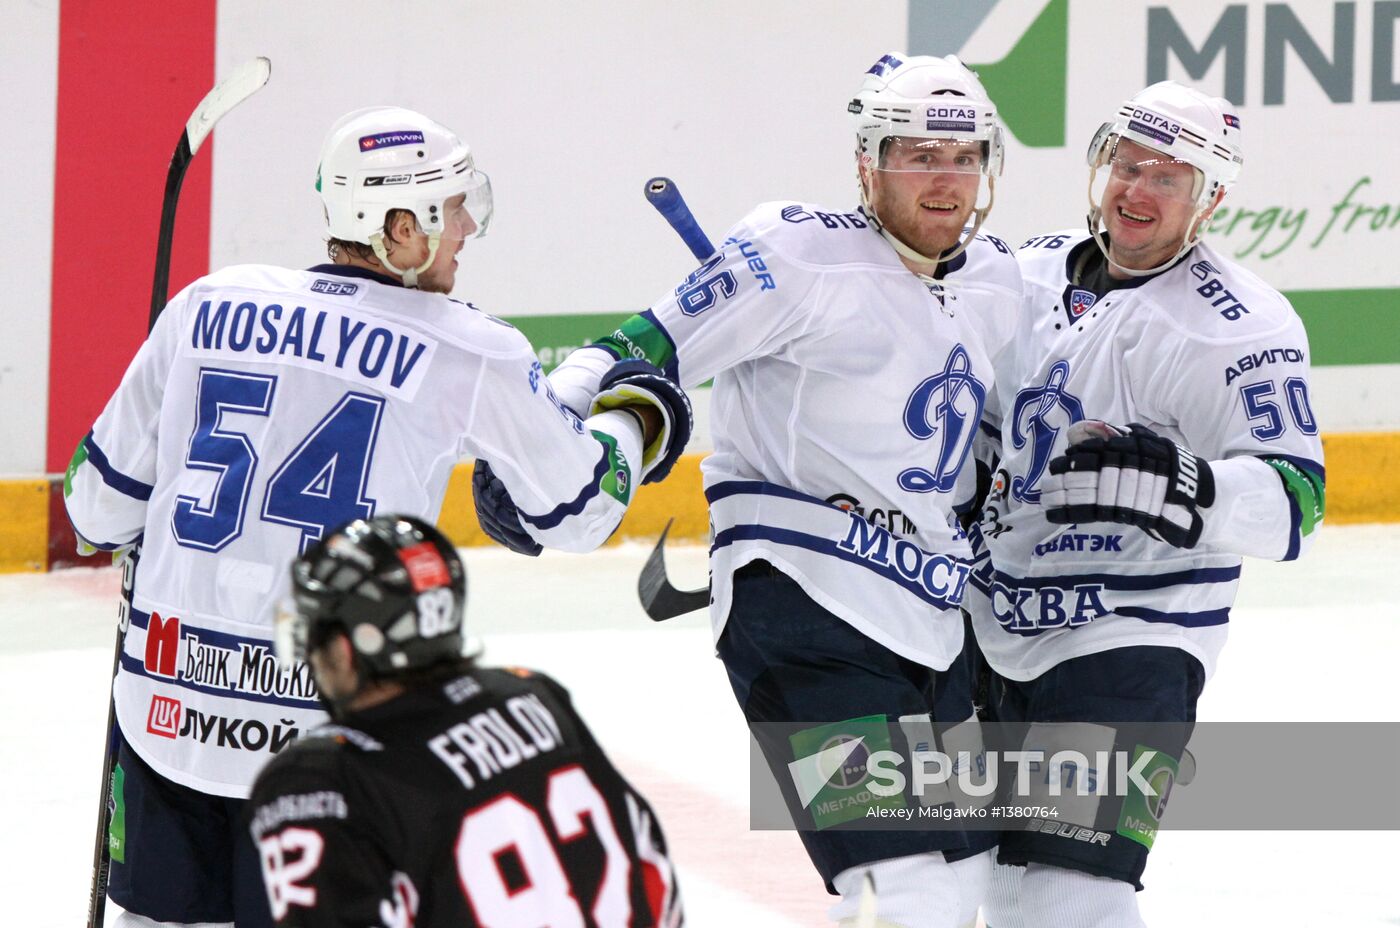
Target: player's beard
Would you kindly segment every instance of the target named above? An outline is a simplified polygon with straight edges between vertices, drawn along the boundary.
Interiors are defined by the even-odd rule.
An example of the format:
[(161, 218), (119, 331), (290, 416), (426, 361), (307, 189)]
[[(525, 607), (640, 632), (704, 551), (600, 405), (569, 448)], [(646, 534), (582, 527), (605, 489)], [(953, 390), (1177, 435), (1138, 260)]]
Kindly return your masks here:
[[(922, 255), (935, 257), (956, 246), (974, 208), (970, 198), (976, 196), (976, 187), (968, 194), (951, 188), (949, 184), (929, 184), (915, 196), (890, 184), (883, 183), (876, 186), (874, 206), (878, 219), (888, 232)], [(927, 209), (922, 203), (945, 202), (954, 205), (950, 210)]]
[[(445, 253), (441, 247), (432, 265), (418, 276), (417, 288), (422, 291), (450, 295), (455, 285), (455, 276), (457, 267), (455, 250)], [(453, 244), (453, 249), (459, 248), (460, 244)]]

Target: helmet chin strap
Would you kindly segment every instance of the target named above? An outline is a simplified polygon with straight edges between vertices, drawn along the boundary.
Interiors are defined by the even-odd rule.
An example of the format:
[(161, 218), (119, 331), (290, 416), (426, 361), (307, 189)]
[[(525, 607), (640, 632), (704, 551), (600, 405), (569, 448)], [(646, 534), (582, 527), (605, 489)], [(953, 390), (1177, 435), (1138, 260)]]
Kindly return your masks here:
[(970, 233), (959, 241), (954, 248), (937, 257), (929, 257), (911, 247), (889, 231), (880, 219), (870, 198), (865, 177), (859, 176), (862, 205), (880, 233), (901, 256), (917, 263), (934, 265), (951, 260), (964, 252), (977, 235), (987, 215), (994, 205), (995, 193), (995, 176), (987, 175), (989, 194), (988, 203), (982, 207), (974, 207), (973, 213), (975, 220)]
[(1113, 268), (1130, 277), (1147, 277), (1160, 272), (1172, 266), (1199, 241), (1199, 226), (1204, 213), (1214, 198), (1214, 194), (1202, 197), (1187, 226), (1187, 231), (1179, 248), (1170, 258), (1154, 267), (1145, 270), (1126, 267), (1115, 261), (1103, 236), (1102, 226), (1102, 205), (1095, 202), (1093, 194), (1094, 182), (1098, 168), (1094, 166), (1091, 170), (1089, 182), (1089, 196), (1090, 208), (1087, 218), (1088, 230), (1100, 250)]
[(441, 233), (435, 231), (428, 234), (428, 251), (426, 259), (423, 264), (415, 268), (399, 269), (389, 260), (387, 252), (384, 246), (382, 233), (376, 233), (370, 236), (370, 243), (374, 252), (384, 266), (401, 277), (404, 286), (410, 288), (416, 288), (418, 283), (418, 275), (428, 269), (432, 264), (439, 246)]

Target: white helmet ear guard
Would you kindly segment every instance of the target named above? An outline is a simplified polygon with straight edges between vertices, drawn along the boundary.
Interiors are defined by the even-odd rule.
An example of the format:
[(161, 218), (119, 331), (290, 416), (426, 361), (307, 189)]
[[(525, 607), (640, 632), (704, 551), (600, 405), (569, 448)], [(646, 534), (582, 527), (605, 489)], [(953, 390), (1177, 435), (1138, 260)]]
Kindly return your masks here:
[[(335, 123), (323, 142), (316, 183), (323, 202), (329, 234), (334, 238), (371, 245), (383, 263), (403, 276), (405, 285), (415, 286), (417, 275), (431, 265), (442, 233), (449, 219), (447, 201), (461, 194), (476, 228), (471, 238), (485, 234), (492, 215), (492, 198), (489, 177), (476, 169), (469, 147), (449, 129), (417, 112), (398, 107), (380, 106), (351, 111)], [(388, 262), (383, 243), (385, 216), (390, 209), (410, 210), (429, 239), (429, 255), (422, 266), (401, 271)]]
[[(1132, 276), (1147, 276), (1170, 266), (1197, 242), (1200, 222), (1220, 194), (1236, 183), (1243, 166), (1241, 123), (1230, 102), (1173, 81), (1164, 81), (1151, 85), (1123, 103), (1114, 118), (1099, 127), (1085, 155), (1090, 168), (1088, 228), (1104, 254), (1121, 271)], [(1195, 192), (1195, 209), (1177, 253), (1166, 262), (1148, 270), (1126, 268), (1113, 262), (1101, 234), (1102, 205), (1096, 201), (1094, 187), (1097, 171), (1109, 165), (1120, 140), (1126, 140), (1197, 169), (1200, 181)]]
[[(881, 233), (901, 255), (919, 263), (935, 264), (960, 255), (977, 233), (994, 202), (994, 178), (1002, 173), (1005, 151), (1004, 136), (993, 103), (975, 73), (954, 56), (908, 56), (901, 53), (886, 53), (867, 71), (856, 94), (847, 106), (857, 138), (856, 159), (863, 207)], [(979, 142), (983, 150), (981, 173), (987, 177), (989, 197), (985, 206), (975, 208), (972, 231), (951, 252), (935, 257), (922, 255), (886, 231), (870, 200), (869, 184), (863, 169), (879, 169), (887, 141), (892, 137)]]

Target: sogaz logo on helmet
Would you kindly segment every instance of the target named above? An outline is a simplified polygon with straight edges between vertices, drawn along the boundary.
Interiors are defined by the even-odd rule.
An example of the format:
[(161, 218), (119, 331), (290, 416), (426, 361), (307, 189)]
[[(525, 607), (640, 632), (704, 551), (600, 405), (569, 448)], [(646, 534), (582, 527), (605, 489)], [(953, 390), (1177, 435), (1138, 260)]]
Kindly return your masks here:
[(1141, 107), (1133, 107), (1127, 127), (1166, 145), (1173, 145), (1181, 130), (1180, 125), (1161, 115)]
[(926, 111), (927, 122), (925, 127), (929, 131), (943, 131), (976, 132), (976, 112), (973, 108), (942, 105), (944, 106), (929, 106)]

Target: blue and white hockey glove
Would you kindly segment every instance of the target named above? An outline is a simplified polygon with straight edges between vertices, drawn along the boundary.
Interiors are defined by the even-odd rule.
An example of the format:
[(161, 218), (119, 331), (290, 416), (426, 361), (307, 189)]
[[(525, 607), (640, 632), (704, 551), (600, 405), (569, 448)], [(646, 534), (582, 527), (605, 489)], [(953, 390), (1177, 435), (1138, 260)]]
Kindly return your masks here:
[(1197, 545), (1204, 525), (1200, 510), (1213, 505), (1215, 498), (1214, 476), (1208, 463), (1174, 442), (1135, 422), (1125, 430), (1092, 419), (1072, 424), (1068, 436), (1070, 443), (1066, 453), (1049, 462), (1050, 476), (1043, 481), (1041, 499), (1051, 523), (1113, 522), (1138, 526), (1156, 538), (1181, 549)]
[(644, 360), (630, 359), (617, 362), (602, 377), (589, 414), (632, 406), (648, 406), (657, 410), (664, 422), (660, 434), (644, 447), (642, 484), (658, 482), (666, 477), (683, 451), (693, 429), (693, 415), (689, 398), (677, 382), (667, 376), (656, 366)]
[(513, 551), (531, 556), (538, 556), (544, 548), (525, 529), (521, 523), (519, 511), (503, 482), (496, 476), (487, 462), (478, 458), (474, 464), (472, 480), (474, 502), (479, 524), (487, 536)]

